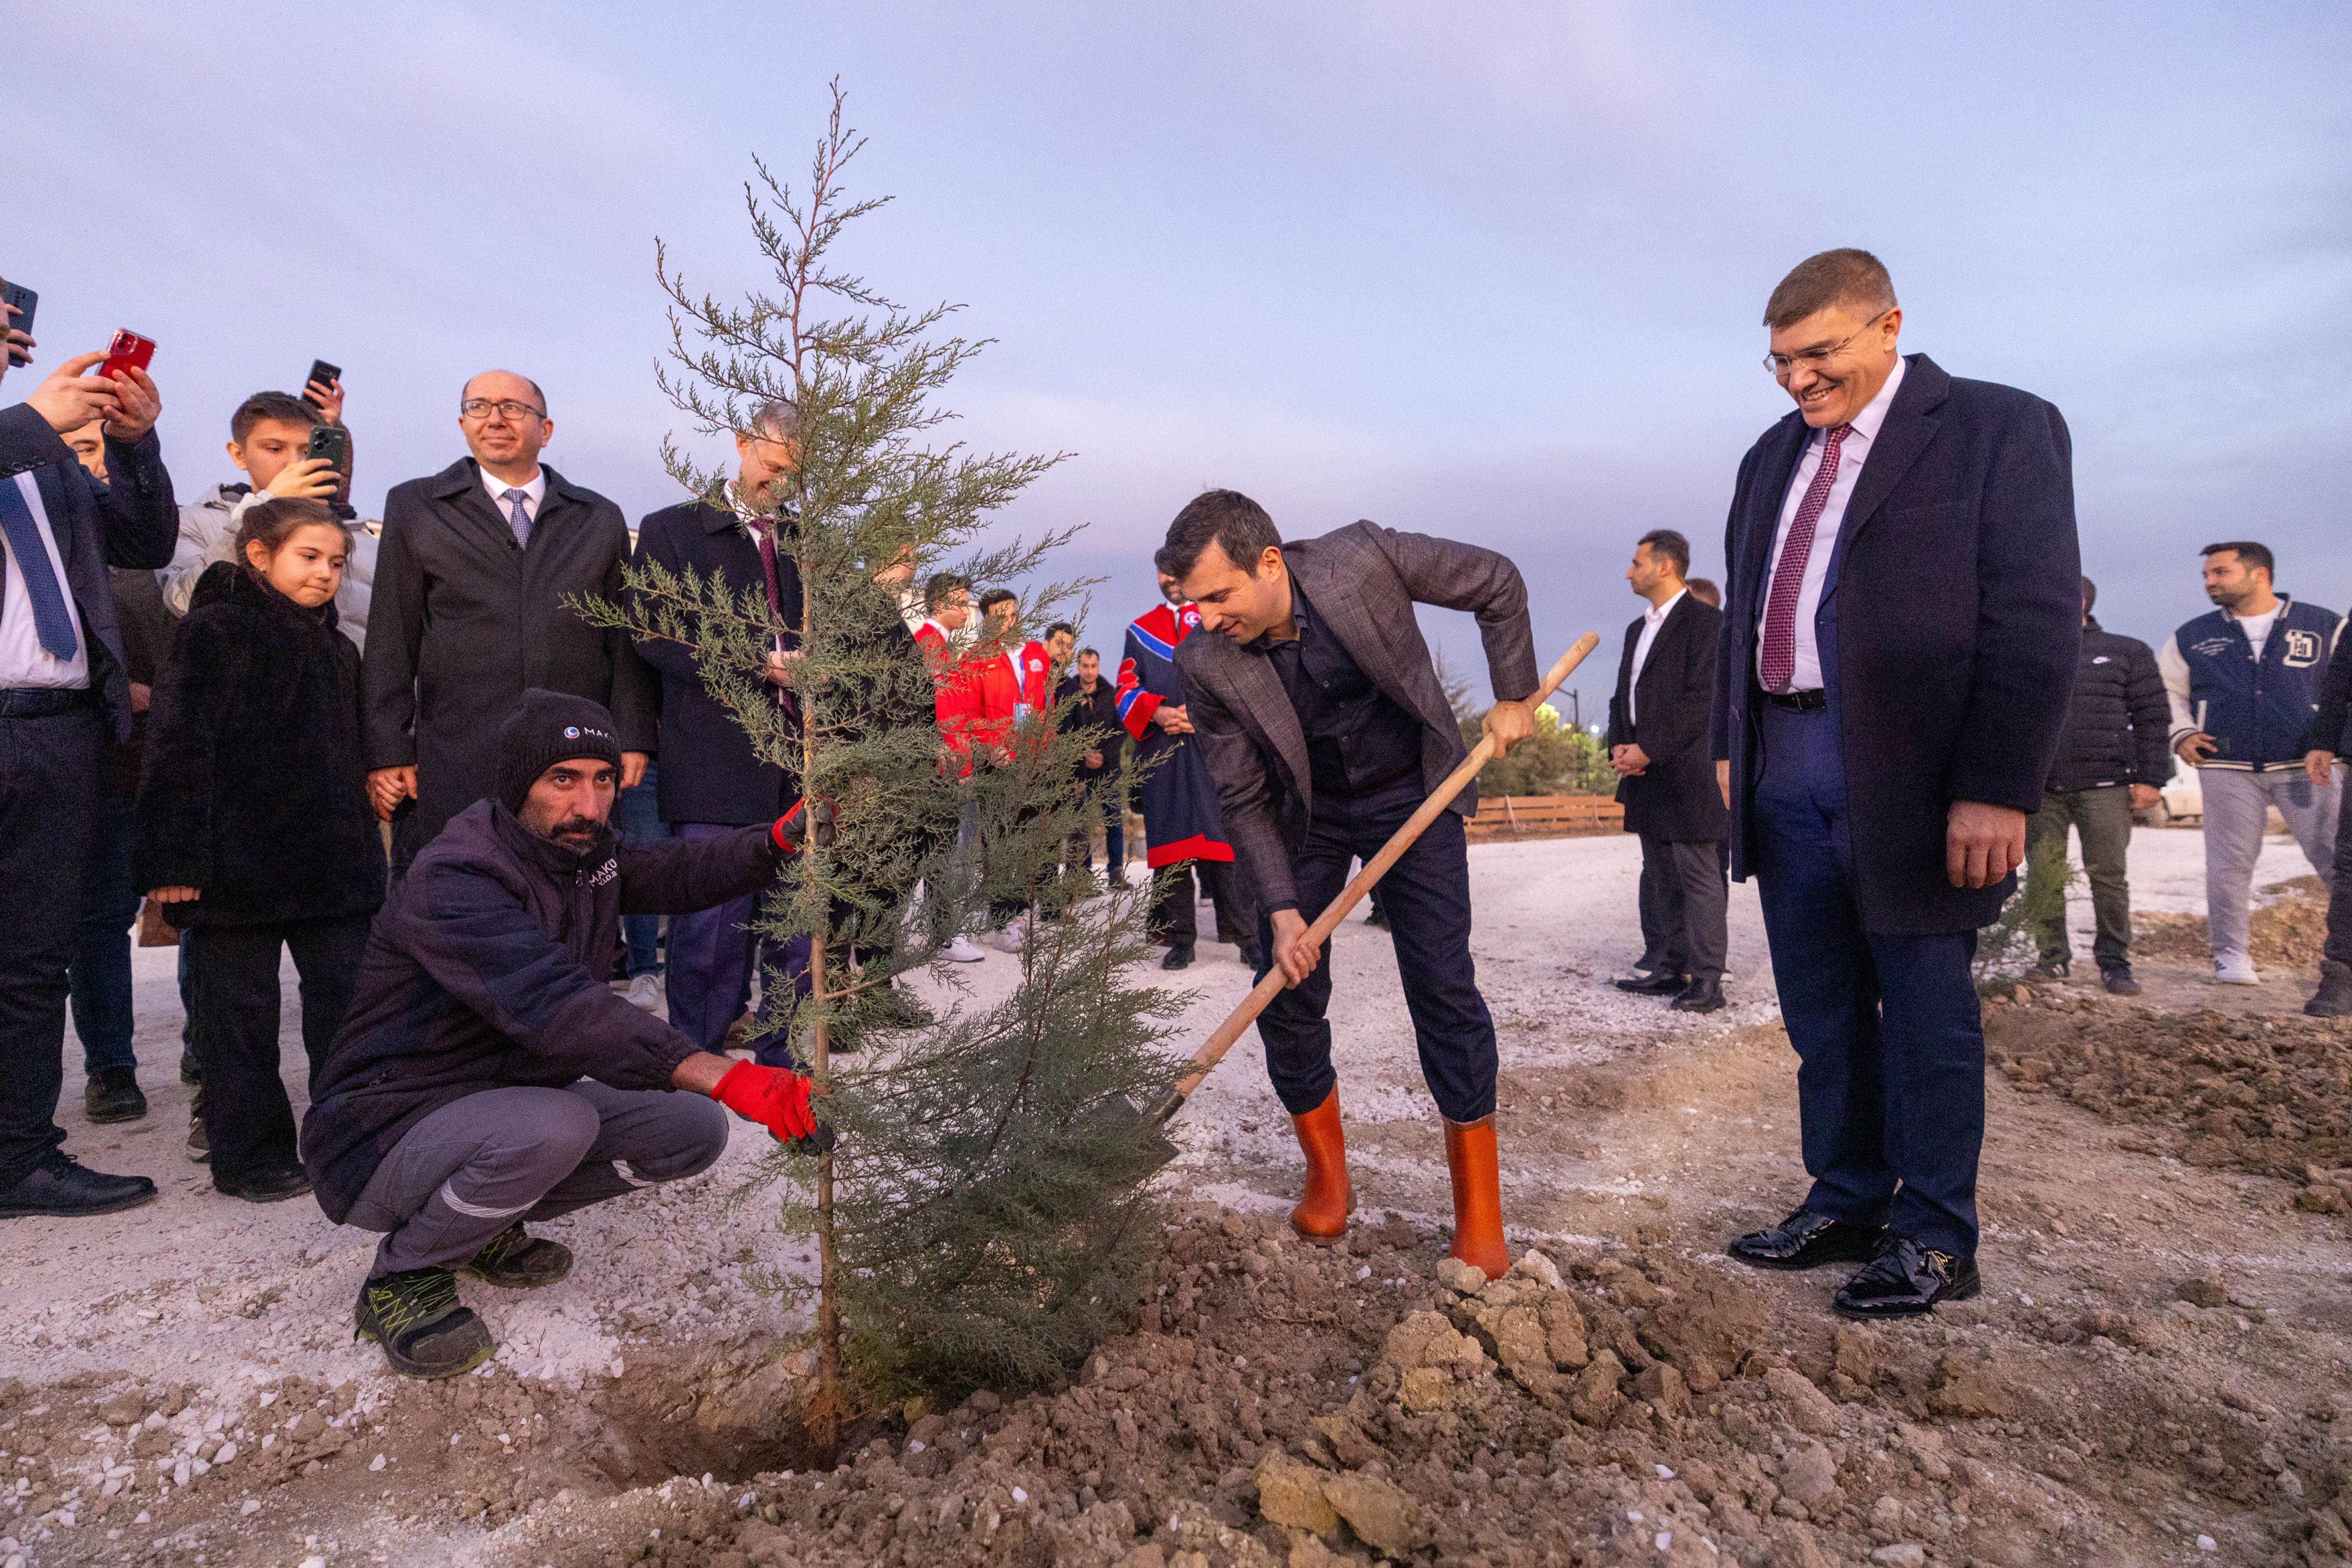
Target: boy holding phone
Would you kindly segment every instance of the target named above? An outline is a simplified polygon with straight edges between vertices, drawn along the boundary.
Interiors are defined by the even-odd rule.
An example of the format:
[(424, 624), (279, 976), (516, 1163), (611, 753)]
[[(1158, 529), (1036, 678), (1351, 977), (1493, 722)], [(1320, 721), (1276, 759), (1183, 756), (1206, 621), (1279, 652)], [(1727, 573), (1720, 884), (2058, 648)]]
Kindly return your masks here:
[[(160, 574), (166, 603), (175, 616), (185, 614), (196, 580), (213, 562), (229, 559), (247, 509), (271, 497), (313, 499), (334, 504), (350, 480), (343, 465), (312, 453), (314, 425), (340, 431), (343, 394), (339, 380), (323, 385), (312, 382), (302, 397), (266, 391), (247, 398), (234, 413), (226, 452), (233, 465), (247, 476), (244, 483), (217, 485), (181, 508), (180, 541), (172, 565)], [(340, 628), (363, 647), (379, 523), (348, 518), (354, 541), (336, 601)], [(341, 444), (348, 459), (348, 434)]]

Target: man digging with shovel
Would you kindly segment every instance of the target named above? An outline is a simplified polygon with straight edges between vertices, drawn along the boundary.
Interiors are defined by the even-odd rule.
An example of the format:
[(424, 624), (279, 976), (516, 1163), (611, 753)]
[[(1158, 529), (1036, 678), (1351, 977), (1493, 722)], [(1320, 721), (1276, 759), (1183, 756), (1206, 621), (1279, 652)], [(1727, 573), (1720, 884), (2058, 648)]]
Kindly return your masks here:
[[(1340, 1240), (1353, 1206), (1330, 1052), (1328, 956), (1306, 923), (1341, 893), (1354, 857), (1369, 862), (1465, 757), (1465, 747), (1413, 615), (1418, 601), (1475, 613), (1496, 699), (1483, 726), (1497, 757), (1533, 732), (1538, 678), (1523, 580), (1507, 557), (1475, 547), (1360, 522), (1319, 538), (1284, 545), (1265, 510), (1237, 492), (1218, 489), (1195, 497), (1173, 521), (1156, 563), (1199, 607), (1207, 636), (1188, 637), (1176, 651), (1194, 731), (1218, 788), (1224, 824), (1259, 904), (1260, 979), (1279, 967), (1286, 984), (1257, 1018), (1272, 1082), (1294, 1122), (1307, 1166), (1306, 1194), (1290, 1217), (1295, 1230), (1312, 1242)], [(1497, 1059), (1495, 1029), (1474, 975), (1465, 819), (1476, 811), (1472, 783), (1397, 858), (1381, 885), (1424, 1077), (1442, 1114), (1456, 1221), (1451, 1256), (1497, 1278), (1510, 1266), (1500, 1212), (1494, 1113)]]

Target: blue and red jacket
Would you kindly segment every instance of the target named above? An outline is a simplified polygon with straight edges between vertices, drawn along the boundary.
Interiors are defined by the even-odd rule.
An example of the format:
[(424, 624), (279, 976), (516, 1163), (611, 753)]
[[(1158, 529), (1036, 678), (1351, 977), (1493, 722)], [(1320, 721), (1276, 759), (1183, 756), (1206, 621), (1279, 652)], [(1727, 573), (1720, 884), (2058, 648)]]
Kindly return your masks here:
[(1187, 699), (1174, 661), (1176, 648), (1202, 624), (1197, 606), (1188, 602), (1180, 606), (1158, 605), (1129, 626), (1115, 704), (1120, 721), (1136, 742), (1141, 781), (1139, 793), (1148, 846), (1147, 862), (1152, 869), (1193, 860), (1231, 862), (1234, 855), (1223, 829), (1215, 784), (1205, 760), (1186, 737), (1171, 736), (1151, 720), (1162, 703), (1182, 706)]

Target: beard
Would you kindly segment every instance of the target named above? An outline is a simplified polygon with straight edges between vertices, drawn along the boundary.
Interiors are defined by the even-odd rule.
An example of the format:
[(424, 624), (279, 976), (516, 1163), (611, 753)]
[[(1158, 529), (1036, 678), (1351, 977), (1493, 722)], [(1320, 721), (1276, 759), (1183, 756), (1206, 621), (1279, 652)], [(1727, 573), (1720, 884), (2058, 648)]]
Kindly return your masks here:
[(602, 821), (583, 815), (574, 814), (553, 822), (541, 831), (542, 837), (569, 848), (578, 849), (593, 842), (604, 825)]

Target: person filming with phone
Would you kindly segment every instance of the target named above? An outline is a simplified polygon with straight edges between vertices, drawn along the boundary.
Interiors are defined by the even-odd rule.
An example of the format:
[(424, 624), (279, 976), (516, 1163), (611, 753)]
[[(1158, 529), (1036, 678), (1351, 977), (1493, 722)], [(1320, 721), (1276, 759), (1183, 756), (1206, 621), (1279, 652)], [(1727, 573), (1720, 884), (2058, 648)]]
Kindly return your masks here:
[[(163, 402), (142, 359), (117, 361), (117, 374), (101, 373), (110, 356), (95, 350), (63, 361), (19, 402), (0, 407), (0, 890), (5, 889), (7, 917), (0, 920), (0, 1217), (84, 1217), (131, 1207), (157, 1196), (151, 1179), (96, 1173), (67, 1155), (56, 1115), (62, 1081), (68, 972), (80, 934), (108, 752), (130, 738), (133, 703), (106, 568), (159, 570), (169, 562), (177, 529), (173, 491), (154, 428)], [(95, 486), (63, 436), (100, 421), (110, 485)], [(31, 363), (34, 342), (11, 334), (0, 371)], [(7, 305), (3, 331), (22, 308)]]

